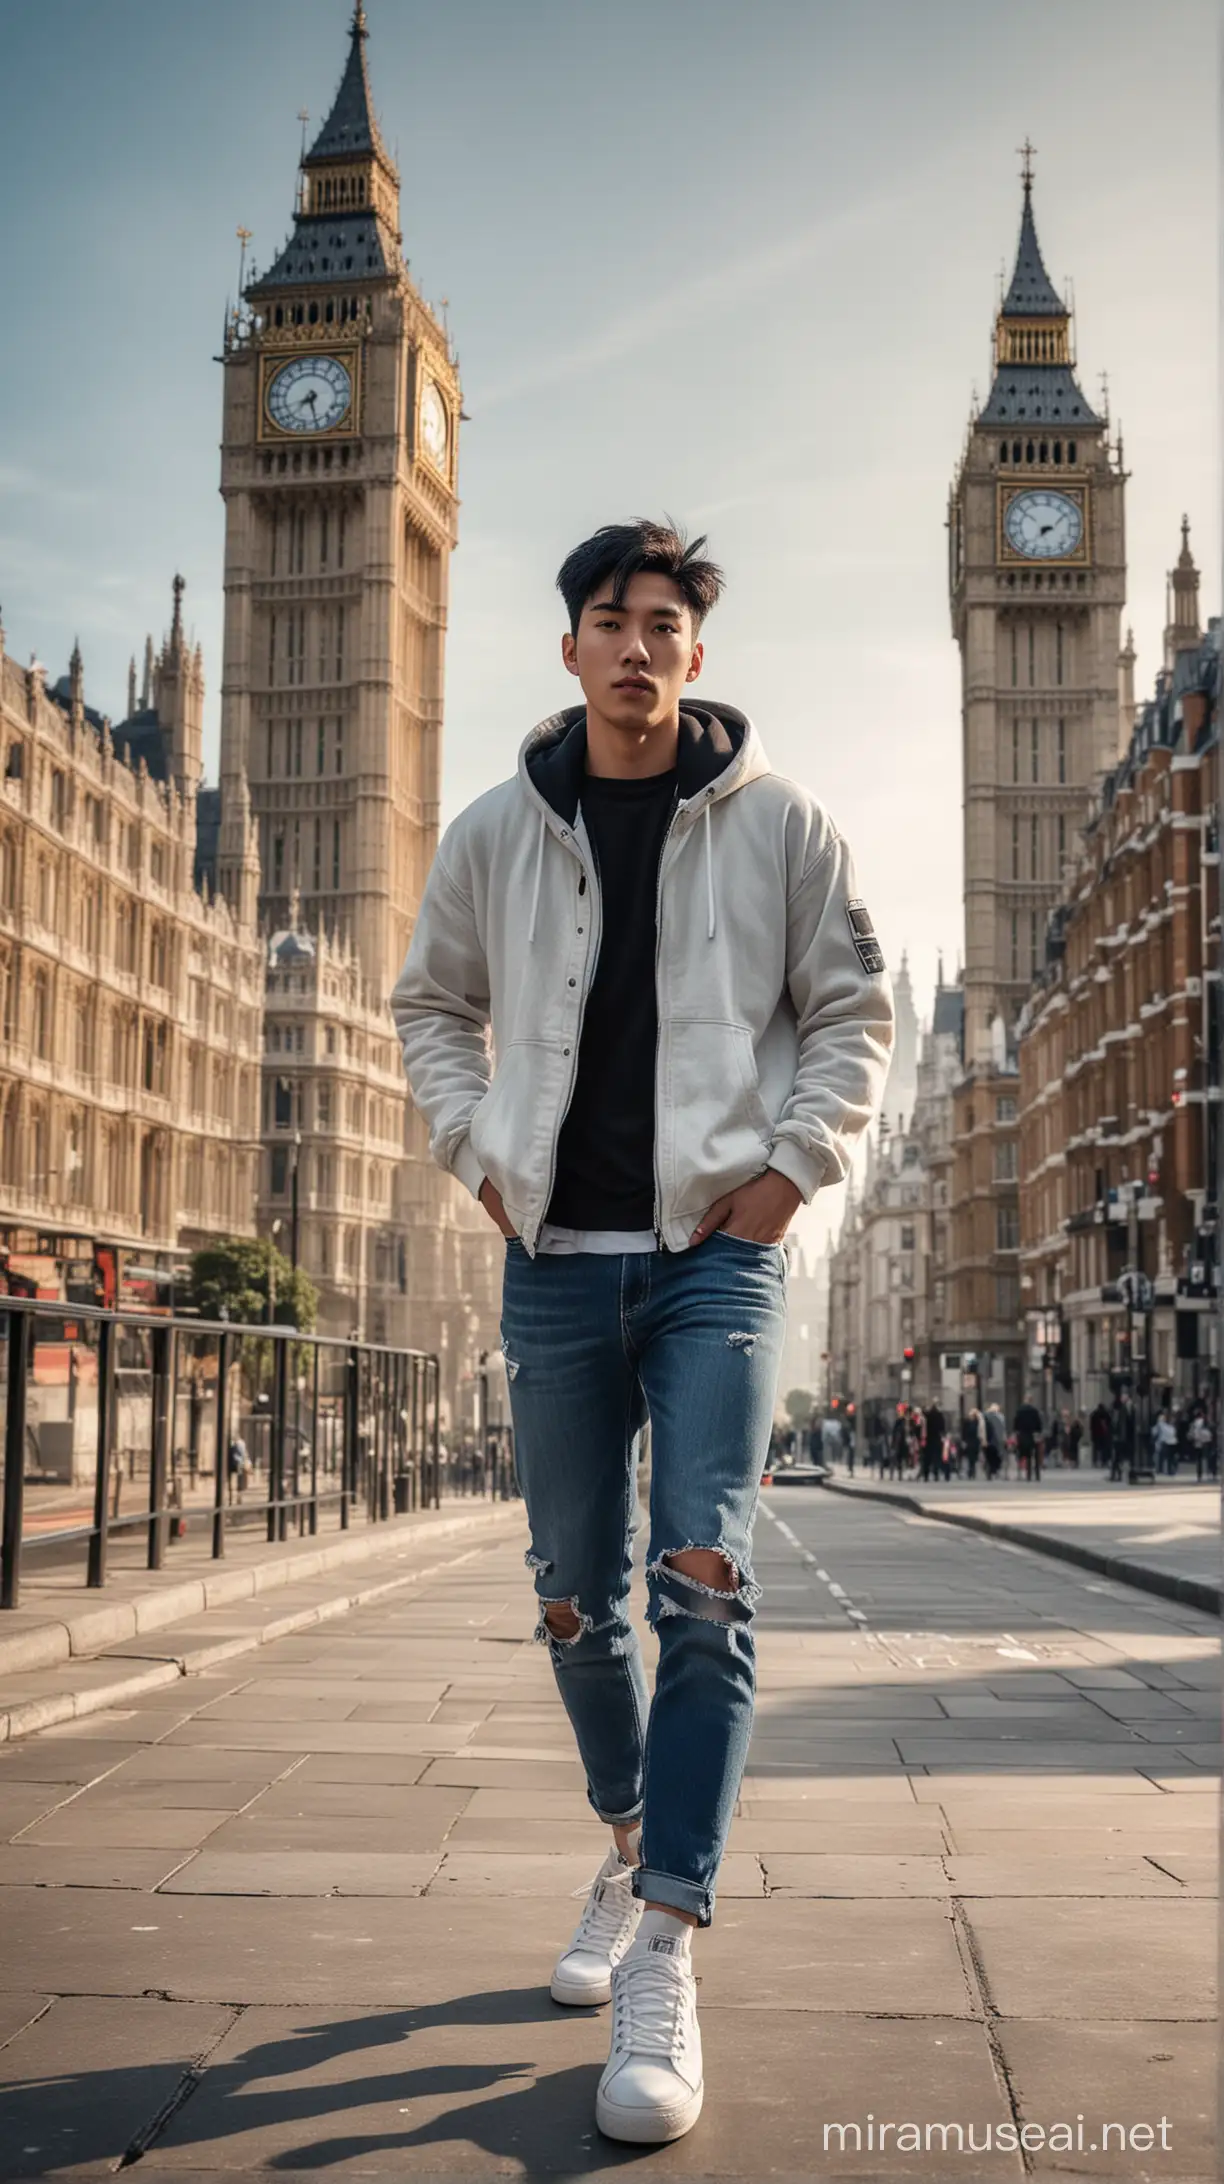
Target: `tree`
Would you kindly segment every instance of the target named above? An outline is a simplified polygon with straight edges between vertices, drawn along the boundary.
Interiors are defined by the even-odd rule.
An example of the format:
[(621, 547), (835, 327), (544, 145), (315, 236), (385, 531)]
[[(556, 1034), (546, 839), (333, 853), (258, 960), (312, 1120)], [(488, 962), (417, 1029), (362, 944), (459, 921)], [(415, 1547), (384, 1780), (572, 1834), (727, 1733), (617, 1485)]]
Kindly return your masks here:
[(193, 1254), (188, 1302), (207, 1320), (228, 1320), (250, 1326), (266, 1325), (270, 1316), (277, 1324), (294, 1326), (305, 1334), (314, 1330), (319, 1292), (301, 1268), (296, 1270), (267, 1238), (250, 1239), (226, 1239)]
[(815, 1399), (811, 1392), (804, 1389), (794, 1388), (788, 1392), (784, 1399), (784, 1406), (792, 1425), (797, 1428), (808, 1424), (815, 1406)]

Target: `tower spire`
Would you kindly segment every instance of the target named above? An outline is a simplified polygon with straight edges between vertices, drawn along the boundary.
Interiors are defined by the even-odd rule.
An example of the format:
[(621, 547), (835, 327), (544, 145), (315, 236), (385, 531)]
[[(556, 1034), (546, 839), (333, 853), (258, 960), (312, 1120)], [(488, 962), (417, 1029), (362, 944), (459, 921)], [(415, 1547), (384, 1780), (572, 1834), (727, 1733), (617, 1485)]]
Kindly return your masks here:
[(374, 111), (365, 51), (369, 33), (364, 8), (358, 0), (350, 23), (350, 49), (341, 81), (330, 111), (302, 163), (307, 167), (320, 160), (376, 154), (391, 168), (393, 164), (385, 149)]
[(1023, 207), (1017, 254), (1012, 279), (1002, 306), (1001, 317), (1067, 317), (1067, 307), (1050, 280), (1044, 264), (1037, 236), (1032, 207), (1033, 161), (1035, 149), (1027, 137), (1022, 150)]
[(350, 20), (350, 48), (335, 97), (312, 143), (306, 144), (306, 112), (302, 111), (303, 137), (293, 234), (266, 272), (253, 278), (244, 295), (252, 304), (285, 287), (340, 284), (347, 294), (355, 279), (396, 280), (400, 272), (399, 173), (384, 142), (374, 109), (366, 58), (368, 31), (364, 8), (358, 3)]

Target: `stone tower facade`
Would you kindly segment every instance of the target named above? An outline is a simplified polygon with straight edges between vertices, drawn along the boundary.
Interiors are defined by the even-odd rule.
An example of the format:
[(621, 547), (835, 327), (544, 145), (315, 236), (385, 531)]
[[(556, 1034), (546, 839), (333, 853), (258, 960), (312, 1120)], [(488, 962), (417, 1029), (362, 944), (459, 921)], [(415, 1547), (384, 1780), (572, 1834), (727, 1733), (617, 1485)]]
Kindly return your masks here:
[(221, 487), (226, 513), (218, 890), (237, 905), (256, 881), (276, 1006), (266, 1023), (259, 1226), (290, 1245), (319, 1287), (327, 1330), (448, 1351), (453, 1372), (469, 1331), (467, 1246), (489, 1223), (428, 1160), (426, 1132), (408, 1101), (387, 1007), (438, 838), (448, 562), (456, 537), (460, 383), (447, 331), (413, 284), (401, 251), (398, 175), (373, 113), (364, 9), (355, 7), (345, 68), (330, 113), (302, 158), (292, 232), (271, 266), (250, 280), (226, 327)]
[(1001, 1017), (1006, 1048), (1013, 1044), (1015, 1019), (1043, 957), (1045, 925), (1093, 789), (1118, 755), (1120, 619), (1125, 597), (1124, 484), (1121, 454), (1076, 382), (1068, 309), (1050, 282), (1039, 251), (1027, 167), (1016, 269), (995, 323), (993, 383), (987, 404), (973, 419), (949, 503), (950, 591), (953, 629), (962, 657), (966, 958), (965, 963), (965, 1062), (972, 1067), (997, 1057)]
[(1121, 447), (1077, 383), (1069, 310), (1045, 272), (1033, 216), (1031, 162), (1026, 148), (1021, 226), (1014, 273), (996, 318), (990, 398), (973, 417), (949, 500), (949, 586), (953, 631), (961, 651), (965, 934), (963, 1077), (955, 1092), (948, 1333), (975, 1362), (980, 1400), (1017, 1401), (1024, 1376), (1019, 1258), (1016, 1021), (1044, 956), (1047, 922), (1099, 782), (1116, 761), (1122, 740), (1120, 620), (1125, 594), (1124, 472)]
[(261, 909), (270, 927), (284, 927), (295, 887), (307, 926), (352, 939), (371, 986), (387, 994), (400, 966), (436, 840), (448, 562), (457, 534), (458, 377), (446, 331), (416, 291), (401, 254), (398, 177), (374, 117), (366, 64), (367, 25), (360, 5), (354, 15), (348, 60), (332, 110), (303, 160), (292, 235), (272, 265), (246, 289), (246, 310), (227, 327), (221, 491), (226, 505), (226, 623), (222, 694), (222, 794), (247, 779), (262, 855)]

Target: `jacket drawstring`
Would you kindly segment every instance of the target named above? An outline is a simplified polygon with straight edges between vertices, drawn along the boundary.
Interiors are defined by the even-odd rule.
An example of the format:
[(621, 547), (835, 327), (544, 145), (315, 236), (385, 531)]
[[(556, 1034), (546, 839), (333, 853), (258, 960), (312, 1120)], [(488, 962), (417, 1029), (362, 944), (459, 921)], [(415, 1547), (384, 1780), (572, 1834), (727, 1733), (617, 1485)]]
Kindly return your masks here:
[(707, 888), (707, 939), (712, 940), (715, 935), (715, 901), (713, 877), (710, 819), (710, 802), (708, 798), (704, 807), (704, 833)]
[(537, 914), (541, 883), (542, 866), (546, 826), (544, 812), (540, 811), (537, 855), (535, 869), (529, 931), (529, 945), (533, 945), (536, 933)]

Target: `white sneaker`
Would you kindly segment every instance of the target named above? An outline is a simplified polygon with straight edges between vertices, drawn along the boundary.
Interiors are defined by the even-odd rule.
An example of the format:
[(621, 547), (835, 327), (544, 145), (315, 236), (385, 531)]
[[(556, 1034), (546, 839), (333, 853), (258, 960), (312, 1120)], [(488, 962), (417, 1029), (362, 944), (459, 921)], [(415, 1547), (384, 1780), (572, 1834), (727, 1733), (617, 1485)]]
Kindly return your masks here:
[(580, 2006), (606, 2003), (611, 1997), (611, 1974), (635, 1936), (643, 1909), (632, 1893), (633, 1866), (623, 1861), (614, 1843), (593, 1881), (579, 1924), (572, 1938), (555, 1965), (550, 1984), (551, 1999), (562, 2004)]
[(611, 2052), (597, 2091), (596, 2118), (599, 2129), (612, 2139), (637, 2143), (662, 2143), (682, 2137), (696, 2123), (703, 2104), (702, 2046), (696, 2012), (696, 1987), (687, 1940), (655, 1928), (653, 1920), (612, 1975), (613, 2022)]

